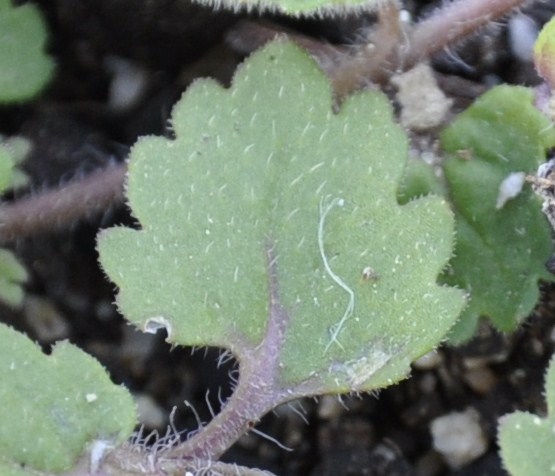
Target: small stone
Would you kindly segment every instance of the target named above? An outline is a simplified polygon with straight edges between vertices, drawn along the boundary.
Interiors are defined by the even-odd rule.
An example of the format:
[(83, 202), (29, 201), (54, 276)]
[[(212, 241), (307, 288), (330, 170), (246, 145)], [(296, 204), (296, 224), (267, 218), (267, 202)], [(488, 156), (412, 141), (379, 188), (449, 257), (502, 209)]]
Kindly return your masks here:
[(513, 54), (519, 61), (532, 63), (533, 59), (533, 55), (534, 45), (539, 33), (538, 27), (531, 17), (522, 13), (517, 13), (508, 20), (508, 41), (510, 49)]
[(495, 386), (498, 380), (494, 373), (487, 367), (478, 367), (466, 370), (463, 377), (465, 381), (472, 389), (472, 390), (481, 395), (484, 395), (490, 392)]
[(138, 421), (147, 428), (152, 429), (160, 429), (167, 425), (167, 418), (166, 414), (159, 405), (155, 402), (153, 398), (145, 394), (137, 394), (133, 396), (137, 407)]
[(398, 89), (397, 99), (402, 108), (400, 120), (403, 126), (409, 129), (417, 131), (425, 131), (441, 125), (452, 105), (452, 100), (447, 98), (437, 84), (431, 66), (421, 63), (405, 73), (394, 76), (391, 81)]
[(329, 395), (325, 395), (320, 399), (317, 411), (318, 417), (322, 420), (331, 420), (336, 418), (344, 412), (345, 408), (341, 403), (338, 397)]
[(431, 370), (437, 368), (442, 362), (442, 356), (436, 350), (432, 350), (412, 363), (414, 368), (420, 370)]
[(479, 417), (476, 411), (471, 408), (463, 412), (454, 412), (437, 418), (431, 422), (430, 429), (432, 436), (434, 449), (441, 454), (450, 468), (454, 470), (459, 469), (467, 465), (485, 453), (487, 449), (488, 443), (479, 422)]

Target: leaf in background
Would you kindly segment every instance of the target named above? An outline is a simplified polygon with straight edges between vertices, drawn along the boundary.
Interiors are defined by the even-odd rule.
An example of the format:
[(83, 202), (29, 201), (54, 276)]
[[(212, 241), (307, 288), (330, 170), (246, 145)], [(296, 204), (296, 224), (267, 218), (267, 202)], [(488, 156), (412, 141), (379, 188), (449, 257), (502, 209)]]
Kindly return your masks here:
[(441, 197), (446, 197), (447, 195), (444, 184), (439, 181), (435, 174), (433, 167), (420, 159), (411, 159), (407, 161), (397, 193), (397, 199), (400, 204), (405, 204), (416, 198), (431, 194)]
[(537, 198), (527, 183), (515, 197), (500, 201), (500, 188), (505, 180), (529, 174), (534, 175), (540, 163), (545, 162), (546, 150), (555, 146), (555, 130), (549, 120), (533, 106), (533, 91), (522, 87), (500, 86), (486, 93), (456, 119), (441, 135), (442, 148), (449, 157), (443, 165), (457, 224), (456, 247), (449, 271), (444, 276), (445, 282), (466, 289), (470, 294), (470, 302), (451, 334), (452, 342), (458, 342), (471, 338), (480, 316), (486, 316), (502, 331), (514, 330), (518, 323), (531, 312), (539, 297), (538, 279), (552, 280), (544, 265), (552, 253), (551, 231)]
[[(27, 153), (29, 149), (29, 143), (26, 139), (15, 137), (3, 140), (0, 136), (0, 194), (11, 187), (16, 187), (24, 184), (26, 180), (25, 174), (13, 166), (19, 163)], [(23, 290), (21, 286), (27, 279), (27, 272), (11, 251), (0, 248), (0, 300), (4, 303), (10, 306), (15, 307), (21, 304), (23, 297)]]
[(21, 164), (28, 154), (31, 148), (31, 144), (29, 140), (21, 136), (11, 136), (6, 138), (0, 137), (0, 192), (10, 189), (16, 189), (27, 184), (29, 180), (25, 173), (17, 166)]
[(543, 476), (552, 474), (555, 470), (555, 357), (552, 357), (546, 377), (545, 389), (548, 410), (548, 414), (546, 418), (520, 411), (502, 417), (499, 424), (498, 437), (503, 463), (512, 476)]
[(4, 325), (0, 325), (0, 422), (0, 459), (5, 466), (10, 463), (26, 465), (38, 471), (50, 471), (59, 472), (70, 469), (78, 457), (84, 455), (88, 444), (99, 439), (120, 442), (130, 436), (136, 422), (134, 402), (127, 390), (112, 383), (103, 367), (93, 358), (66, 342), (57, 344), (49, 357), (42, 353), (39, 347), (22, 334)]
[(21, 286), (27, 280), (28, 276), (26, 270), (18, 261), (12, 252), (4, 249), (0, 249), (0, 300), (9, 305), (15, 307), (21, 304), (23, 297), (23, 290)]
[(4, 142), (0, 137), (0, 193), (6, 190), (9, 186), (12, 180), (14, 164), (14, 161), (12, 155), (8, 149), (4, 146)]
[(555, 88), (555, 18), (553, 18), (543, 26), (534, 45), (534, 65), (539, 75), (545, 79), (551, 89)]
[(29, 99), (40, 91), (51, 78), (54, 67), (52, 60), (45, 54), (44, 49), (47, 37), (45, 25), (38, 9), (35, 5), (27, 4), (17, 7), (13, 6), (11, 0), (0, 0), (0, 35), (2, 47), (0, 53), (0, 103), (23, 101)]
[[(462, 291), (437, 285), (435, 280), (451, 255), (454, 222), (445, 201), (431, 196), (399, 207), (395, 195), (407, 156), (407, 139), (392, 119), (391, 107), (383, 94), (371, 91), (348, 99), (334, 115), (329, 82), (306, 53), (289, 43), (278, 40), (253, 55), (237, 72), (230, 91), (209, 80), (196, 81), (175, 108), (172, 121), (176, 139), (142, 138), (131, 152), (127, 192), (131, 209), (142, 225), (141, 231), (118, 227), (104, 232), (99, 239), (100, 258), (106, 273), (119, 286), (118, 305), (125, 317), (143, 329), (162, 323), (169, 331), (168, 341), (182, 345), (217, 346), (231, 349), (244, 365), (259, 366), (276, 387), (292, 389), (287, 395), (371, 390), (388, 385), (406, 376), (411, 361), (437, 345), (454, 322), (464, 303)], [(275, 361), (264, 360), (274, 354)]]

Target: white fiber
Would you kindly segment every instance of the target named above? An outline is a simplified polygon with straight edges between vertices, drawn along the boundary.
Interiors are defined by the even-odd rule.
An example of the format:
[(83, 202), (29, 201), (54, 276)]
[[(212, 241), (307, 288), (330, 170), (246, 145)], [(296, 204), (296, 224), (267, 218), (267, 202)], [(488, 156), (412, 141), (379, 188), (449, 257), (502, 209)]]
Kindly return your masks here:
[(331, 328), (331, 339), (324, 350), (327, 352), (332, 343), (335, 342), (342, 348), (338, 340), (338, 336), (347, 320), (351, 317), (354, 311), (355, 298), (354, 293), (350, 287), (331, 269), (329, 262), (324, 249), (324, 226), (326, 217), (333, 207), (337, 206), (342, 207), (344, 204), (344, 200), (340, 198), (335, 198), (325, 205), (325, 203), (329, 197), (324, 198), (320, 201), (320, 218), (318, 228), (318, 244), (320, 253), (326, 272), (335, 283), (348, 293), (349, 297), (349, 301), (341, 320)]

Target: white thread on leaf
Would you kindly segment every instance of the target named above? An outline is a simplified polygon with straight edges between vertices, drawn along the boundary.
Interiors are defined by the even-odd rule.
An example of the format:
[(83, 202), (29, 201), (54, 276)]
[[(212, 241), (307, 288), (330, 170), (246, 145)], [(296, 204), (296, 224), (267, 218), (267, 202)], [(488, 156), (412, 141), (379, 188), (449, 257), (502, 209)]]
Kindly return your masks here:
[(353, 290), (346, 284), (344, 280), (335, 273), (331, 268), (324, 249), (324, 228), (325, 220), (332, 208), (336, 206), (343, 207), (345, 202), (343, 198), (333, 198), (330, 203), (325, 203), (330, 198), (328, 196), (320, 200), (320, 216), (318, 228), (318, 244), (319, 250), (326, 272), (334, 282), (344, 290), (349, 296), (349, 301), (344, 313), (339, 322), (330, 328), (331, 336), (330, 342), (326, 345), (324, 353), (328, 351), (332, 343), (337, 343), (343, 350), (343, 346), (338, 342), (338, 336), (343, 328), (345, 323), (352, 315), (354, 311), (355, 297)]

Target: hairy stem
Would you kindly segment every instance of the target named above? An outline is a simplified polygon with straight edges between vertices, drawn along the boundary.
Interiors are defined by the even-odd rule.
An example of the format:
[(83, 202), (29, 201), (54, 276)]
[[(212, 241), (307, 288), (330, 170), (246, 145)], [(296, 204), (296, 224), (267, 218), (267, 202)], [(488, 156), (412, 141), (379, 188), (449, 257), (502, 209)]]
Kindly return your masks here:
[(0, 243), (4, 243), (33, 234), (63, 228), (80, 219), (106, 210), (110, 206), (124, 201), (123, 184), (127, 168), (124, 164), (107, 168), (90, 174), (83, 179), (74, 181), (56, 190), (50, 190), (0, 207)]
[(369, 35), (367, 43), (354, 50), (351, 54), (339, 56), (338, 60), (326, 71), (332, 82), (337, 97), (340, 101), (357, 90), (361, 89), (371, 83), (384, 84), (393, 72), (392, 68), (397, 64), (397, 51), (401, 43), (400, 10), (398, 2), (392, 2), (381, 6), (378, 12), (378, 22)]
[(269, 302), (269, 318), (265, 336), (262, 343), (256, 347), (243, 352), (240, 358), (240, 376), (234, 392), (219, 414), (205, 427), (181, 445), (162, 455), (166, 458), (215, 461), (234, 443), (257, 423), (263, 415), (280, 404), (290, 399), (288, 392), (280, 387), (278, 381), (280, 353), (289, 321), (289, 315), (281, 304), (279, 293), (277, 269), (277, 256), (274, 252), (274, 245), (268, 244), (266, 249), (268, 278)]
[(416, 64), (437, 52), (462, 39), (489, 23), (509, 13), (516, 8), (525, 4), (529, 0), (456, 0), (437, 10), (428, 18), (418, 23), (413, 30), (405, 57), (401, 59), (400, 67), (404, 70), (408, 70)]

